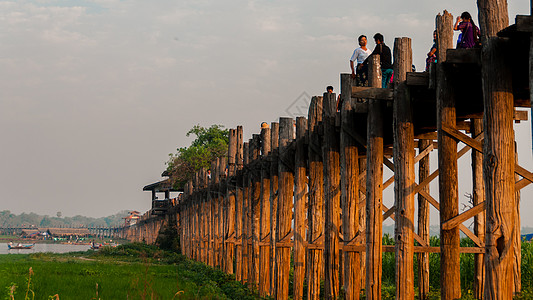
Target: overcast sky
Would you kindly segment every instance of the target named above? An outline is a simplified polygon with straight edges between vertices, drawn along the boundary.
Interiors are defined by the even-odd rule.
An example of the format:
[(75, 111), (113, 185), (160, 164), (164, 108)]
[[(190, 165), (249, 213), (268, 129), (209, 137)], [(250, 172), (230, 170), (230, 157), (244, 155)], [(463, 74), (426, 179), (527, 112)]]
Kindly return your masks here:
[[(435, 15), (447, 8), (455, 17), (467, 9), (477, 21), (476, 1), (445, 0), (365, 1), (204, 1), (37, 0), (33, 1), (0, 1), (0, 135), (2, 146), (0, 152), (0, 210), (8, 209), (15, 213), (30, 212), (53, 215), (59, 210), (65, 215), (105, 216), (124, 209), (146, 210), (150, 208), (150, 194), (142, 191), (142, 186), (159, 180), (169, 153), (191, 142), (184, 134), (194, 125), (222, 124), (229, 128), (243, 124), (246, 138), (259, 131), (260, 121), (274, 122), (278, 117), (297, 114), (309, 96), (322, 94), (324, 87), (331, 84), (339, 90), (339, 74), (349, 72), (348, 60), (356, 45), (356, 37), (361, 34), (384, 33), (386, 43), (392, 47), (395, 37), (412, 37), (414, 62), (418, 70), (423, 70), (425, 55), (431, 46)], [(516, 127), (519, 142), (521, 163), (532, 171), (530, 122), (523, 122)], [(510, 16), (529, 13), (529, 0), (509, 2)], [(523, 210), (533, 211), (532, 197), (533, 188), (523, 190)], [(523, 225), (533, 226), (533, 220), (522, 217)]]

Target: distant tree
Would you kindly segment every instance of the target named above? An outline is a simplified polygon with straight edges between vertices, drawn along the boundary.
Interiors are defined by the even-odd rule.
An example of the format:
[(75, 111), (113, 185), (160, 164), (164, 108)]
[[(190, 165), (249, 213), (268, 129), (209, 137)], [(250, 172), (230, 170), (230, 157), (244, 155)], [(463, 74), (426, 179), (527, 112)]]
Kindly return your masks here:
[(47, 216), (45, 216), (41, 221), (39, 225), (41, 227), (49, 227), (52, 223), (51, 219)]
[(194, 173), (204, 167), (209, 168), (212, 161), (217, 158), (227, 154), (228, 148), (229, 130), (225, 129), (223, 125), (213, 125), (208, 128), (203, 127), (199, 125), (195, 125), (186, 135), (188, 137), (192, 134), (196, 136), (189, 147), (178, 148), (176, 154), (169, 154), (169, 159), (167, 162), (167, 172), (173, 185), (177, 188), (182, 187), (190, 179)]
[(56, 214), (58, 218), (61, 218), (62, 214), (61, 211), (58, 211)]

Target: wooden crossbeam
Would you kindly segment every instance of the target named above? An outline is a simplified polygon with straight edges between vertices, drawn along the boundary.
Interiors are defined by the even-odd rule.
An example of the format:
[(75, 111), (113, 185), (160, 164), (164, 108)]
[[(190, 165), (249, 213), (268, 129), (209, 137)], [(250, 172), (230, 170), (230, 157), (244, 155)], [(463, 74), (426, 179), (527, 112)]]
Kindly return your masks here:
[[(484, 247), (484, 243), (472, 232), (465, 226), (463, 224), (459, 224), (459, 229), (466, 235), (470, 238), (480, 247)], [(421, 195), (432, 205), (439, 211), (440, 211), (440, 207), (439, 202), (434, 199), (430, 194), (425, 191), (422, 190), (418, 193)]]
[(407, 72), (406, 81), (408, 86), (428, 86), (429, 84), (429, 73), (427, 72)]
[[(458, 140), (464, 143), (470, 147), (481, 153), (483, 153), (481, 142), (476, 139), (473, 139), (465, 134), (456, 129), (443, 125), (442, 128), (446, 133)], [(529, 172), (524, 168), (517, 164), (515, 164), (515, 173), (525, 178), (531, 182), (533, 182), (533, 173)]]
[(383, 163), (392, 171), (394, 172), (394, 166), (393, 162), (392, 162), (386, 157), (383, 158)]
[(447, 230), (449, 230), (455, 227), (474, 216), (482, 212), (486, 207), (486, 203), (483, 201), (466, 211), (460, 214), (453, 218), (448, 220), (442, 224), (442, 229)]
[(515, 22), (517, 26), (517, 31), (524, 32), (533, 32), (533, 16), (525, 15), (517, 15), (515, 21)]
[(386, 210), (385, 214), (383, 216), (383, 221), (384, 221), (388, 218), (392, 216), (393, 218), (394, 211), (396, 207), (394, 206), (393, 205), (390, 209)]
[[(386, 205), (382, 204), (382, 209), (385, 213), (385, 215), (383, 217), (382, 221), (385, 221), (386, 218), (391, 217), (391, 219), (395, 220), (394, 213), (395, 206), (391, 207), (390, 209), (385, 206)], [(416, 233), (413, 230), (414, 238), (419, 244), (423, 246), (427, 246), (426, 242)]]
[(392, 101), (393, 99), (393, 89), (382, 88), (364, 87), (353, 86), (352, 89), (352, 98), (355, 98), (374, 99)]
[(516, 181), (515, 187), (516, 191), (518, 191), (525, 187), (531, 183), (528, 179), (522, 178), (524, 179), (522, 179), (517, 182)]
[(431, 143), (422, 151), (414, 158), (414, 162), (415, 164), (421, 160), (423, 158), (429, 154), (434, 148), (433, 143)]
[[(528, 112), (525, 110), (516, 110), (515, 108), (513, 119), (516, 121), (527, 121), (528, 119)], [(461, 115), (462, 118), (478, 119), (482, 119), (483, 117), (483, 112), (479, 112), (479, 113), (470, 114), (466, 115)]]

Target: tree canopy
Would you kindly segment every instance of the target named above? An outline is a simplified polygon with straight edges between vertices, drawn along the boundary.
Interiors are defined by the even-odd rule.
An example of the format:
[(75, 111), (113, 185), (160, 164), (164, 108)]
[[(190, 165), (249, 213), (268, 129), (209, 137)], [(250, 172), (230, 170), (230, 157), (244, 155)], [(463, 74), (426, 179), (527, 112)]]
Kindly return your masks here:
[(223, 156), (227, 154), (228, 149), (229, 129), (224, 129), (224, 125), (211, 125), (208, 129), (199, 125), (196, 125), (186, 133), (187, 138), (192, 135), (196, 136), (189, 147), (178, 148), (176, 154), (169, 154), (169, 159), (167, 162), (167, 173), (175, 188), (182, 187), (192, 177), (194, 173), (202, 168), (210, 168), (211, 162), (215, 159)]

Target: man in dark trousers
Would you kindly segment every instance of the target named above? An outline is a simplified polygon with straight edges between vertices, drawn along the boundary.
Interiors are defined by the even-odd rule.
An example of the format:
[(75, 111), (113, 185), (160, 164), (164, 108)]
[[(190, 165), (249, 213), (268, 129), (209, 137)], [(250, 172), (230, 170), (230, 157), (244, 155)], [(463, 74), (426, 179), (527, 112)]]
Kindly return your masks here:
[(393, 73), (392, 60), (392, 56), (391, 51), (389, 47), (385, 45), (383, 35), (380, 33), (376, 33), (373, 37), (376, 45), (371, 55), (365, 60), (364, 64), (367, 65), (368, 63), (368, 59), (373, 55), (379, 55), (381, 64), (382, 76), (382, 88), (387, 88), (388, 84), (390, 81)]

